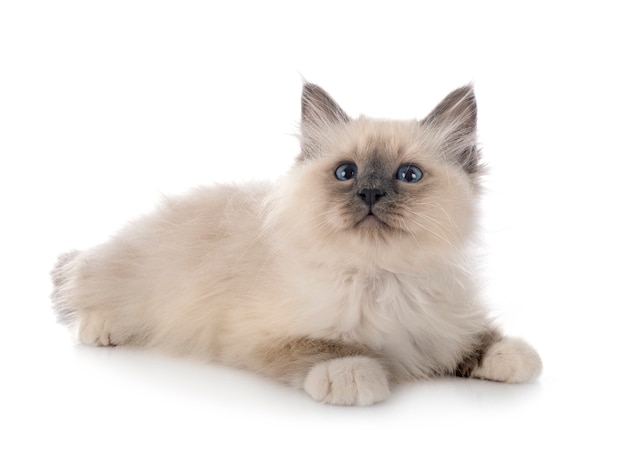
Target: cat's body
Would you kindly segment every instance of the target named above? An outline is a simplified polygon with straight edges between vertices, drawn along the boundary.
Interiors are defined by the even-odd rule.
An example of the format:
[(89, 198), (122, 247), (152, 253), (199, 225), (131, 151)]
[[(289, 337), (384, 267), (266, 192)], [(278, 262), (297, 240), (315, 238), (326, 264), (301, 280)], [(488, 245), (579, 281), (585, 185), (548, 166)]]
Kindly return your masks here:
[(131, 224), (109, 242), (91, 249), (62, 256), (53, 273), (56, 288), (52, 298), (62, 321), (78, 324), (79, 339), (88, 344), (142, 346), (248, 368), (304, 388), (314, 399), (335, 404), (371, 404), (387, 397), (390, 383), (450, 373), (517, 383), (537, 378), (542, 364), (536, 353), (522, 341), (502, 337), (493, 328), (478, 298), (471, 255), (480, 170), (475, 142), (475, 103), (471, 87), (461, 88), (449, 95), (425, 120), (404, 122), (349, 118), (319, 87), (307, 83), (303, 89), (302, 152), (294, 168), (277, 183), (207, 187), (165, 202), (158, 211)]

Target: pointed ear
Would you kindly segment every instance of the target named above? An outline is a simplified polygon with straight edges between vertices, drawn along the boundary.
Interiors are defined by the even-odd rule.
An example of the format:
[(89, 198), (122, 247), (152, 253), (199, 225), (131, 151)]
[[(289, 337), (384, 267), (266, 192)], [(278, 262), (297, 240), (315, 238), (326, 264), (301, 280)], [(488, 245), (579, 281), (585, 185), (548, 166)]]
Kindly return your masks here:
[(299, 159), (305, 159), (314, 156), (319, 153), (321, 146), (321, 140), (326, 130), (331, 127), (346, 123), (351, 120), (348, 116), (335, 101), (331, 98), (329, 94), (317, 85), (310, 83), (303, 84), (301, 107), (301, 142), (302, 152)]
[(446, 96), (422, 122), (438, 130), (443, 134), (444, 144), (442, 150), (458, 162), (470, 174), (476, 174), (480, 168), (480, 156), (476, 140), (477, 107), (472, 84), (457, 89)]

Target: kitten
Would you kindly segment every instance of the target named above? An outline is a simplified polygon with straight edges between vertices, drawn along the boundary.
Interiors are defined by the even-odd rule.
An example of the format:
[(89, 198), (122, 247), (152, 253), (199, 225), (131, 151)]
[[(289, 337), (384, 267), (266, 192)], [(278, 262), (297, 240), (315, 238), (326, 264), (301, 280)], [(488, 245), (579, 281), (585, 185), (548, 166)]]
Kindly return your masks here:
[(476, 143), (476, 103), (471, 85), (452, 91), (425, 119), (405, 121), (377, 120), (365, 117), (351, 119), (322, 88), (306, 82), (302, 95), (301, 152), (291, 171), (276, 184), (222, 185), (198, 189), (189, 195), (167, 200), (155, 213), (134, 221), (109, 241), (94, 248), (61, 256), (52, 274), (54, 282), (53, 304), (61, 322), (76, 326), (81, 342), (97, 346), (128, 345), (159, 349), (173, 354), (194, 356), (260, 372), (301, 388), (316, 400), (330, 404), (369, 405), (386, 399), (391, 384), (442, 375), (453, 375), (513, 383), (534, 381), (540, 373), (542, 364), (538, 354), (522, 340), (504, 337), (494, 327), (479, 300), (471, 256), (482, 168)]

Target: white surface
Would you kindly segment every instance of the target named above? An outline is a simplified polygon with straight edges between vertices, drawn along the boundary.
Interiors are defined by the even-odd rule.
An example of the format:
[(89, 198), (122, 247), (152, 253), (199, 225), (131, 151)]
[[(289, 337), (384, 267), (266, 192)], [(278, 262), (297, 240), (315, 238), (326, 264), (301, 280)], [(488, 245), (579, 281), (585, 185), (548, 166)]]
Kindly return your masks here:
[[(2, 2), (0, 8), (0, 191), (2, 205), (0, 335), (4, 352), (0, 377), (0, 447), (287, 447), (392, 447), (561, 447), (578, 442), (587, 447), (624, 447), (624, 287), (624, 159), (625, 88), (623, 12), (611, 3), (546, 2), (498, 3), (386, 2), (230, 2), (227, 8), (216, 2), (123, 1)], [(504, 328), (534, 344), (543, 356), (545, 371), (537, 385), (516, 386), (452, 379), (396, 387), (387, 403), (364, 409), (321, 406), (302, 393), (245, 372), (121, 349), (98, 349), (74, 345), (63, 328), (55, 324), (48, 305), (49, 282), (47, 274), (58, 253), (99, 243), (131, 217), (150, 209), (162, 193), (176, 193), (205, 182), (273, 177), (287, 169), (298, 150), (294, 134), (299, 116), (300, 74), (328, 90), (348, 113), (403, 118), (424, 116), (449, 90), (473, 80), (479, 104), (479, 130), (485, 158), (491, 168), (484, 204), (486, 295)]]

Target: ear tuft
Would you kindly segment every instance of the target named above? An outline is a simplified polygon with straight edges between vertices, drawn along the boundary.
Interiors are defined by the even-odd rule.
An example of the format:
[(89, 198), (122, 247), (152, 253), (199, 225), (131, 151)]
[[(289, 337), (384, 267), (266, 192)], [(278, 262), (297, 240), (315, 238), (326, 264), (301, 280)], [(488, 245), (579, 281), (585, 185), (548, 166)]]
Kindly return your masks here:
[(422, 122), (443, 132), (446, 145), (443, 151), (450, 153), (463, 167), (469, 174), (475, 174), (480, 170), (479, 157), (479, 152), (476, 141), (477, 106), (472, 84), (457, 89), (448, 94)]
[(300, 157), (301, 160), (309, 158), (319, 153), (321, 146), (320, 140), (325, 133), (330, 127), (349, 122), (350, 118), (325, 90), (314, 84), (305, 82), (302, 92), (301, 111), (301, 143), (302, 151)]
[(325, 126), (336, 123), (350, 121), (347, 115), (332, 98), (327, 92), (317, 85), (308, 82), (303, 85), (302, 96), (302, 124), (318, 126)]
[(471, 84), (459, 88), (453, 91), (446, 96), (424, 120), (424, 122), (432, 124), (453, 123), (463, 130), (470, 132), (474, 132), (476, 127), (477, 107), (473, 87)]

